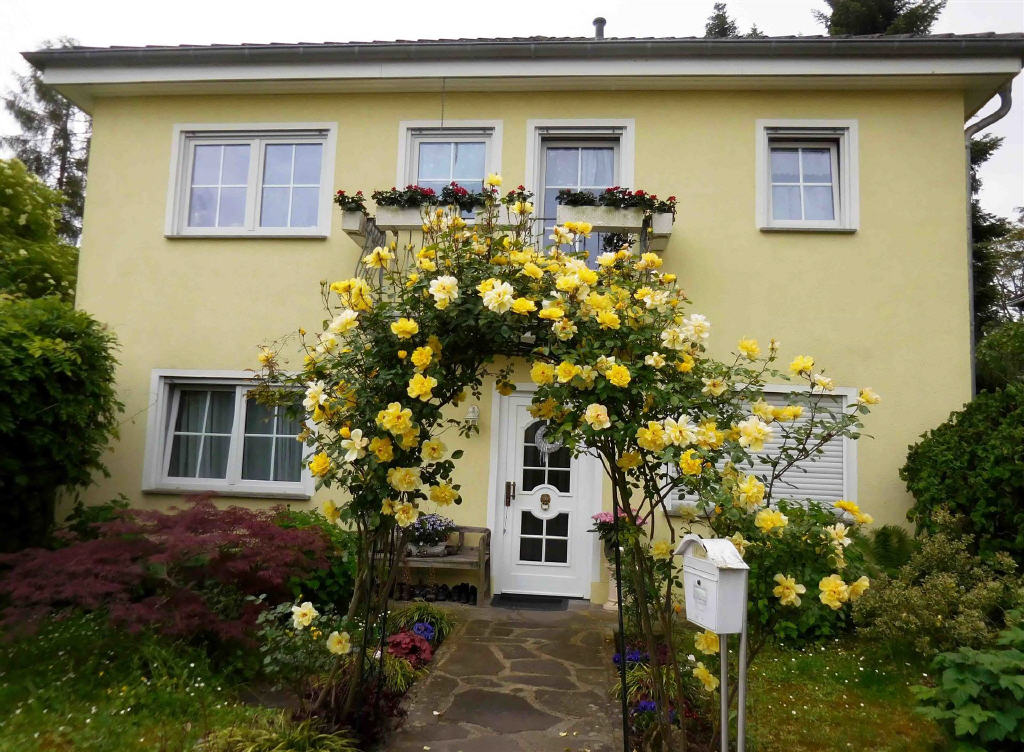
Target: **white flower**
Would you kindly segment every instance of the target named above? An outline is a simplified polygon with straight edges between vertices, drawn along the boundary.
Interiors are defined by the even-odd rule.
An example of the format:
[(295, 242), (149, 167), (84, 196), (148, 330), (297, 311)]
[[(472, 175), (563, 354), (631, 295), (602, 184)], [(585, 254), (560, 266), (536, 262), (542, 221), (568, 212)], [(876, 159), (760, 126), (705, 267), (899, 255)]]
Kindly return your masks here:
[(350, 463), (365, 456), (367, 452), (366, 448), (369, 443), (369, 439), (364, 438), (362, 430), (357, 428), (351, 431), (349, 438), (341, 441), (341, 447), (347, 450), (344, 461)]
[(666, 362), (665, 357), (660, 353), (655, 351), (645, 357), (644, 363), (655, 368), (660, 368), (664, 366)]
[(330, 652), (337, 655), (343, 655), (348, 654), (351, 650), (351, 642), (349, 632), (341, 632), (333, 631), (329, 636), (327, 640), (327, 647)]
[(765, 442), (771, 440), (774, 430), (771, 426), (763, 421), (758, 416), (754, 415), (738, 423), (737, 427), (740, 433), (739, 441), (740, 445), (753, 451), (759, 451), (763, 450)]
[(514, 297), (514, 289), (510, 283), (504, 281), (497, 284), (482, 295), (482, 299), (485, 306), (492, 311), (499, 313), (507, 312), (511, 308)]
[(701, 314), (693, 314), (684, 318), (682, 326), (683, 332), (686, 337), (693, 341), (703, 340), (708, 338), (710, 334), (710, 322), (707, 317)]
[(337, 315), (328, 327), (327, 331), (333, 334), (341, 334), (350, 330), (358, 325), (358, 312), (350, 309), (346, 309)]
[(294, 629), (301, 629), (309, 626), (312, 622), (319, 614), (310, 601), (307, 601), (298, 606), (292, 606), (293, 622)]
[(669, 327), (664, 330), (660, 336), (662, 343), (666, 348), (674, 350), (683, 350), (687, 345), (685, 331), (679, 327)]
[(326, 400), (326, 395), (324, 394), (325, 384), (321, 379), (308, 385), (303, 403), (304, 408), (308, 411), (313, 411), (316, 407), (324, 404)]
[(585, 411), (585, 419), (590, 426), (596, 430), (605, 429), (610, 427), (610, 421), (607, 409), (604, 405), (593, 403), (588, 406)]
[(696, 438), (696, 431), (689, 417), (683, 416), (677, 421), (671, 418), (664, 419), (664, 428), (669, 439), (673, 445), (684, 447), (694, 442)]
[(448, 275), (437, 277), (429, 285), (428, 292), (435, 298), (435, 306), (440, 309), (444, 309), (453, 301), (459, 297), (458, 281), (455, 277)]

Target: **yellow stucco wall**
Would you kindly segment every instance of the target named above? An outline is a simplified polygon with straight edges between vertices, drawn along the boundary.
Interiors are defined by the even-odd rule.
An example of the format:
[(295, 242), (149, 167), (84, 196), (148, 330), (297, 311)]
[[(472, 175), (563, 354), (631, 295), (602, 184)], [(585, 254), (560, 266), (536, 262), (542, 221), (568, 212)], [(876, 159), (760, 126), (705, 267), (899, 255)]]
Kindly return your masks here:
[[(909, 443), (969, 398), (968, 312), (961, 96), (950, 92), (636, 92), (447, 94), (444, 118), (503, 120), (502, 171), (508, 186), (524, 181), (528, 118), (635, 118), (635, 186), (679, 198), (679, 214), (665, 259), (666, 270), (678, 273), (695, 306), (713, 320), (712, 350), (725, 353), (741, 335), (780, 339), (783, 357), (810, 352), (844, 386), (871, 385), (885, 400), (870, 417), (858, 454), (858, 500), (881, 522), (902, 522), (909, 500), (897, 475)], [(173, 127), (176, 123), (338, 122), (335, 186), (366, 191), (395, 183), (399, 121), (440, 118), (441, 99), (435, 94), (113, 98), (96, 101), (77, 305), (112, 326), (120, 341), (119, 389), (126, 408), (121, 439), (107, 461), (113, 475), (86, 494), (94, 502), (122, 492), (137, 504), (166, 504), (180, 499), (140, 493), (151, 368), (240, 369), (254, 367), (255, 345), (320, 322), (319, 280), (352, 275), (358, 249), (338, 228), (337, 213), (329, 239), (167, 239), (163, 236)], [(854, 234), (762, 233), (755, 228), (755, 121), (760, 118), (853, 118), (859, 124), (860, 230)], [(491, 405), (486, 396), (481, 407), (481, 438), (468, 443), (457, 477), (471, 491), (454, 516), (465, 524), (485, 524)]]

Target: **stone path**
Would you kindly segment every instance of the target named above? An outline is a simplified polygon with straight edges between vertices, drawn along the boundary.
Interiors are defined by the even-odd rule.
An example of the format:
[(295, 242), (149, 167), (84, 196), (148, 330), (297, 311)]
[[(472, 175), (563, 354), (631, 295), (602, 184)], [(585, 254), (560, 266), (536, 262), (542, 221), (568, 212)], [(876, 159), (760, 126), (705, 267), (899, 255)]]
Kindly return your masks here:
[(610, 646), (613, 614), (584, 602), (570, 602), (569, 611), (549, 612), (453, 606), (458, 625), (436, 656), (429, 675), (413, 687), (406, 702), (408, 715), (402, 727), (393, 734), (387, 748), (389, 752), (614, 752), (622, 747), (618, 706), (608, 698), (608, 690), (614, 677)]

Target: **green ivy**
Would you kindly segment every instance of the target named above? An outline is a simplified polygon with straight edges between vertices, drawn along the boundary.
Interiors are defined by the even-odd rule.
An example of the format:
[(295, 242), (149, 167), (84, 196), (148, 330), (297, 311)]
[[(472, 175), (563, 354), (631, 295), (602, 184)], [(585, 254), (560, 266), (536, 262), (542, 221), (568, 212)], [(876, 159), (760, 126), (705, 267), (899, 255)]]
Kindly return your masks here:
[(939, 723), (956, 742), (955, 749), (963, 752), (976, 751), (998, 752), (1021, 749), (1024, 742), (1024, 622), (1024, 613), (1016, 612), (1007, 620), (1013, 624), (1000, 634), (995, 647), (983, 650), (964, 648), (938, 655), (932, 665), (939, 674), (937, 686), (931, 687), (919, 686), (912, 688), (919, 701), (918, 713)]

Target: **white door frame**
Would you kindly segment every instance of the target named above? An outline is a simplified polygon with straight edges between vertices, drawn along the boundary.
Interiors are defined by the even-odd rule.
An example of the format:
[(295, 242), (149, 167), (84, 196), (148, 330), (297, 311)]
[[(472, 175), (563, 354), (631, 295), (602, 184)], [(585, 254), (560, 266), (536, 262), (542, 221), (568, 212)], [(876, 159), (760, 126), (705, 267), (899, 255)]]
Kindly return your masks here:
[[(506, 429), (505, 421), (511, 418), (509, 409), (510, 401), (496, 390), (492, 388), (490, 431), (490, 445), (487, 521), (487, 525), (491, 532), (491, 579), (493, 595), (501, 593), (504, 587), (502, 566), (505, 562), (501, 545), (504, 541), (503, 535), (497, 528), (503, 518), (504, 486), (506, 479), (503, 474), (504, 461), (500, 454), (501, 446)], [(588, 517), (601, 511), (603, 507), (603, 469), (598, 458), (588, 455), (580, 455), (577, 460), (580, 464), (579, 493), (581, 499), (591, 499), (590, 508), (581, 505), (580, 511)], [(596, 572), (600, 572), (601, 548), (599, 538), (594, 534), (589, 544), (582, 542), (589, 553), (582, 561), (584, 584), (583, 598), (589, 598)], [(532, 383), (516, 383), (514, 395), (519, 396), (536, 392), (536, 385)]]

